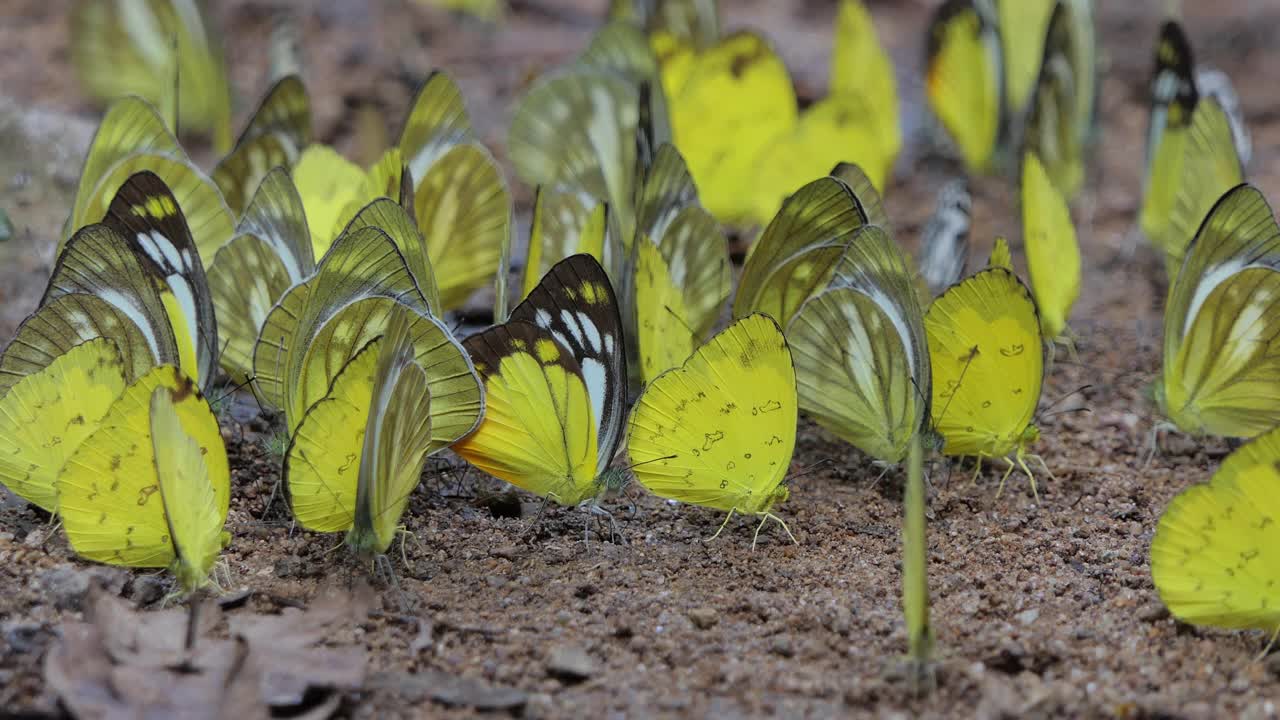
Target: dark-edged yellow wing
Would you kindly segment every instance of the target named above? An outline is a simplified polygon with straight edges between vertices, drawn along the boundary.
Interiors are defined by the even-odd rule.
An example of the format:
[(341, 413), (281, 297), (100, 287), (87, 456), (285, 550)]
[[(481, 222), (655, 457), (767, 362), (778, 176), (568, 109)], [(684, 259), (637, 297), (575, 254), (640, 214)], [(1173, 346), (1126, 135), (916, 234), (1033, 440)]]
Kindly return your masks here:
[(1166, 258), (1166, 264), (1171, 282), (1178, 272), (1189, 244), (1213, 207), (1224, 194), (1244, 180), (1244, 172), (1239, 159), (1229, 121), (1224, 111), (1214, 98), (1204, 96), (1197, 104), (1192, 116), (1190, 130), (1185, 144), (1176, 194), (1166, 233), (1159, 241)]
[(1151, 103), (1146, 144), (1146, 167), (1140, 225), (1145, 236), (1160, 248), (1165, 244), (1164, 236), (1175, 201), (1188, 132), (1198, 97), (1193, 70), (1192, 51), (1180, 25), (1175, 20), (1168, 20), (1162, 25), (1156, 48), (1154, 67), (1150, 83)]
[(460, 89), (447, 73), (436, 71), (429, 75), (418, 92), (407, 116), (398, 144), (403, 160), (414, 178), (423, 178), (431, 165), (454, 146), (475, 141), (475, 137)]
[(564, 505), (574, 505), (598, 495), (597, 474), (598, 446), (591, 398), (579, 364), (552, 333), (528, 322), (513, 320), (466, 339), (465, 344), (485, 385), (486, 414), (475, 432), (452, 446), (456, 453), (485, 472), (521, 488)]

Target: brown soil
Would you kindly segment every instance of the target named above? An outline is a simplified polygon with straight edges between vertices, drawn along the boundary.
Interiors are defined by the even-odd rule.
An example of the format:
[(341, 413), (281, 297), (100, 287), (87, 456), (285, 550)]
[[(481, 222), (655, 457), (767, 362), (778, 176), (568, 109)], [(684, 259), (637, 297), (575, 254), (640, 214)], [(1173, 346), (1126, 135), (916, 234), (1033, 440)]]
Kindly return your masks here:
[[(1146, 81), (1161, 3), (1101, 3), (1104, 133), (1088, 187), (1075, 207), (1085, 258), (1084, 291), (1071, 322), (1079, 337), (1077, 361), (1062, 351), (1046, 383), (1044, 407), (1089, 384), (1054, 410), (1086, 407), (1090, 412), (1044, 415), (1038, 448), (1057, 478), (1040, 477), (1038, 503), (1020, 475), (996, 498), (994, 474), (971, 483), (969, 465), (933, 466), (930, 504), (930, 579), (937, 641), (936, 692), (917, 698), (899, 670), (906, 639), (898, 603), (901, 473), (881, 470), (805, 421), (792, 471), (830, 461), (793, 482), (792, 498), (780, 509), (800, 544), (767, 527), (753, 553), (753, 522), (733, 520), (719, 540), (706, 542), (723, 517), (698, 508), (674, 506), (633, 490), (609, 505), (628, 544), (610, 542), (607, 531), (583, 540), (583, 513), (553, 508), (533, 526), (530, 498), (509, 496), (496, 481), (435, 467), (411, 504), (405, 520), (417, 539), (396, 562), (401, 592), (383, 590), (384, 609), (356, 634), (371, 652), (372, 688), (346, 705), (355, 717), (470, 715), (476, 710), (433, 703), (408, 676), (435, 670), (435, 682), (458, 676), (528, 693), (524, 716), (969, 716), (1274, 717), (1280, 690), (1280, 661), (1253, 661), (1266, 642), (1259, 634), (1200, 630), (1172, 621), (1154, 593), (1146, 560), (1153, 527), (1165, 504), (1180, 489), (1207, 478), (1229, 447), (1174, 437), (1148, 468), (1141, 468), (1154, 413), (1141, 392), (1159, 369), (1161, 288), (1157, 264), (1133, 231), (1141, 183)], [(365, 103), (384, 111), (394, 133), (417, 79), (436, 64), (456, 74), (484, 136), (500, 152), (511, 100), (532, 76), (583, 45), (600, 2), (524, 1), (497, 31), (405, 3), (316, 3), (302, 27), (319, 132), (350, 152), (355, 109)], [(254, 589), (248, 605), (257, 612), (308, 601), (322, 584), (364, 575), (332, 548), (339, 540), (292, 530), (278, 511), (262, 516), (279, 464), (262, 445), (268, 425), (241, 402), (223, 425), (233, 459), (232, 547), (225, 553), (237, 585)], [(85, 567), (33, 511), (6, 502), (0, 512), (0, 709), (51, 710), (39, 663), (59, 621), (79, 615), (49, 585), (58, 566)], [(1280, 103), (1266, 68), (1277, 67), (1280, 7), (1250, 0), (1187, 3), (1187, 28), (1198, 59), (1227, 71), (1235, 79), (1254, 138), (1253, 181), (1279, 198)], [(24, 105), (89, 115), (68, 64), (64, 1), (17, 0), (0, 11), (0, 88)], [(723, 2), (729, 24), (762, 27), (773, 35), (807, 95), (824, 87), (832, 10), (826, 3)], [(919, 71), (922, 32), (932, 2), (876, 2), (872, 11), (898, 65), (906, 125), (923, 125)], [(262, 85), (265, 41), (275, 3), (236, 0), (217, 4), (243, 109)], [(903, 241), (912, 245), (945, 173), (909, 149), (901, 160), (886, 202)], [(984, 180), (976, 188), (973, 257), (984, 258), (995, 234), (1021, 235), (1013, 191), (1001, 180)], [(37, 284), (5, 287), (4, 338), (39, 298)], [(27, 273), (45, 270), (58, 225), (18, 225), (36, 239), (40, 261), (25, 258)], [(96, 569), (127, 596), (145, 592), (146, 574)], [(582, 678), (566, 679), (554, 668), (577, 661)], [(519, 191), (521, 218), (527, 218), (527, 190)], [(473, 689), (473, 700), (498, 696)]]

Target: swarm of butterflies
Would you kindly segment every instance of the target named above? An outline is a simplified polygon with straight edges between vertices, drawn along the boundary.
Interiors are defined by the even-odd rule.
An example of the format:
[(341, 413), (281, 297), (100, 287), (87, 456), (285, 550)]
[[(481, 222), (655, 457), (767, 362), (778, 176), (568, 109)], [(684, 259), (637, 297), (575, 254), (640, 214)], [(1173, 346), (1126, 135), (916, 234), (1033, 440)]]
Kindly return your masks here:
[[(618, 0), (581, 55), (537, 79), (515, 105), (508, 141), (509, 160), (536, 192), (522, 273), (511, 288), (512, 200), (501, 168), (473, 132), (460, 89), (445, 73), (430, 74), (413, 101), (397, 143), (366, 169), (313, 138), (308, 93), (297, 74), (278, 76), (234, 144), (229, 139), (229, 86), (214, 27), (193, 0), (146, 0), (132, 16), (113, 3), (81, 2), (73, 18), (77, 64), (92, 95), (111, 101), (86, 158), (55, 266), (41, 302), (0, 357), (0, 482), (60, 520), (76, 553), (101, 563), (171, 568), (185, 593), (210, 585), (225, 533), (232, 476), (211, 397), (224, 375), (280, 417), (288, 439), (282, 473), (294, 519), (315, 532), (343, 532), (357, 558), (385, 557), (428, 458), (448, 449), (484, 472), (552, 502), (608, 517), (600, 502), (633, 478), (657, 496), (780, 523), (800, 411), (877, 462), (908, 467), (904, 599), (913, 657), (929, 653), (921, 459), (927, 451), (1005, 464), (1000, 486), (1019, 468), (1035, 487), (1036, 414), (1054, 341), (1071, 341), (1067, 321), (1080, 289), (1081, 257), (1068, 205), (1083, 185), (1097, 133), (1098, 57), (1090, 0), (946, 0), (927, 29), (926, 97), (964, 170), (1016, 177), (1030, 287), (1016, 273), (1009, 244), (999, 238), (986, 265), (968, 274), (971, 200), (963, 177), (944, 186), (913, 261), (904, 251), (882, 202), (900, 146), (894, 70), (860, 1), (839, 2), (829, 94), (800, 112), (790, 74), (764, 35), (743, 31), (722, 35), (714, 1)], [(1179, 24), (1165, 23), (1157, 42), (1140, 229), (1163, 255), (1170, 279), (1156, 404), (1172, 426), (1193, 435), (1254, 438), (1226, 460), (1210, 482), (1184, 491), (1161, 518), (1151, 553), (1160, 595), (1179, 618), (1226, 627), (1280, 628), (1280, 526), (1280, 229), (1265, 198), (1243, 179), (1250, 145), (1226, 76), (1197, 72)], [(445, 318), (492, 283), (493, 326), (460, 339)], [(176, 139), (177, 128), (210, 134), (223, 157), (206, 173)], [(736, 279), (724, 227), (762, 226)]]

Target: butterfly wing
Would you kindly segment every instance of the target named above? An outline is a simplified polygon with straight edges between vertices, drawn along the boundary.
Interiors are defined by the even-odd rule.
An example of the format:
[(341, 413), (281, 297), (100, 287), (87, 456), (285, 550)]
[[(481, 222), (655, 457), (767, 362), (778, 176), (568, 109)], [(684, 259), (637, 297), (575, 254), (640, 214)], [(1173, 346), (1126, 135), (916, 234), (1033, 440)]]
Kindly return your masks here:
[(208, 275), (208, 283), (217, 317), (222, 319), (219, 328), (222, 341), (220, 364), (235, 383), (244, 383), (252, 376), (253, 350), (263, 324), (274, 305), (293, 284), (285, 265), (271, 246), (254, 235), (238, 236), (218, 250)]
[[(1002, 51), (994, 20), (984, 15), (973, 0), (947, 0), (936, 11), (930, 25), (927, 46), (925, 89), (930, 107), (957, 146), (970, 173), (984, 173), (991, 169), (1002, 128), (1004, 95)], [(1026, 67), (1035, 67), (1035, 60), (1031, 59)]]
[(603, 471), (612, 461), (621, 440), (626, 398), (627, 368), (621, 319), (613, 289), (602, 266), (589, 255), (575, 255), (555, 265), (539, 285), (511, 314), (511, 320), (529, 322), (550, 332), (574, 359), (590, 399), (595, 427), (595, 438), (598, 451), (597, 472)]
[(379, 352), (379, 361), (372, 385), (372, 397), (361, 456), (354, 527), (347, 540), (360, 556), (383, 554), (391, 544), (410, 495), (419, 483), (424, 460), (431, 445), (432, 433), (431, 397), (425, 371), (414, 362), (415, 355), (408, 312), (399, 309), (390, 321)]
[(0, 482), (17, 495), (51, 513), (57, 511), (56, 478), (67, 457), (93, 432), (114, 401), (126, 388), (125, 366), (114, 343), (105, 338), (97, 338), (75, 346), (40, 371), (22, 378), (0, 401)]
[(22, 323), (0, 359), (0, 397), (23, 378), (48, 366), (75, 347), (96, 338), (110, 339), (119, 352), (127, 381), (133, 381), (152, 367), (156, 361), (144, 332), (126, 312), (95, 295), (78, 292), (60, 296), (43, 304)]
[(436, 316), (443, 316), (444, 311), (429, 248), (415, 221), (403, 207), (386, 197), (379, 197), (357, 212), (343, 232), (350, 233), (367, 226), (382, 229), (394, 243), (403, 256), (407, 265), (426, 301), (428, 309)]
[(834, 266), (853, 232), (867, 223), (867, 217), (858, 200), (845, 184), (833, 178), (827, 177), (813, 181), (791, 195), (754, 245), (744, 265), (733, 307), (734, 317), (742, 317), (753, 312), (767, 313), (783, 324), (788, 322), (803, 302), (826, 283)]
[(965, 181), (961, 179), (945, 184), (939, 193), (937, 208), (923, 229), (917, 266), (921, 277), (928, 289), (928, 300), (963, 278), (968, 258), (972, 200)]
[(580, 193), (561, 191), (539, 186), (535, 191), (529, 243), (523, 275), (520, 299), (527, 297), (554, 264), (576, 253), (587, 253), (604, 263), (603, 253), (606, 243), (605, 236), (608, 230), (608, 205)]
[(932, 415), (934, 428), (946, 439), (944, 454), (1001, 457), (1018, 447), (1033, 417), (1040, 397), (1044, 364), (1040, 323), (1031, 294), (1012, 272), (1002, 267), (988, 267), (949, 289), (934, 301), (924, 319), (933, 374)]
[(1280, 625), (1280, 608), (1275, 607), (1276, 587), (1280, 585), (1280, 562), (1273, 556), (1280, 545), (1280, 528), (1274, 519), (1280, 511), (1275, 490), (1280, 483), (1280, 431), (1271, 431), (1237, 449), (1222, 464), (1209, 483), (1193, 485), (1173, 499), (1160, 518), (1151, 545), (1151, 575), (1162, 600), (1176, 618), (1194, 624), (1237, 629), (1254, 628), (1272, 632)]
[[(191, 373), (207, 389), (212, 382), (220, 349), (214, 308), (201, 254), (175, 197), (160, 177), (145, 171), (131, 176), (120, 188), (107, 211), (103, 224), (116, 230), (135, 248), (136, 254), (154, 267), (152, 273), (163, 280), (164, 290), (161, 295), (184, 368), (199, 370)], [(188, 356), (195, 360), (194, 365), (189, 363)]]
[(290, 168), (312, 140), (311, 111), (309, 98), (301, 81), (296, 75), (288, 75), (277, 82), (268, 92), (253, 115), (233, 150), (219, 161), (210, 175), (232, 212), (239, 216), (267, 174), (275, 168)]
[(1280, 375), (1280, 232), (1268, 203), (1256, 189), (1246, 183), (1225, 194), (1207, 215), (1171, 288), (1165, 318), (1165, 340), (1161, 400), (1166, 415), (1187, 432), (1243, 437), (1255, 436), (1280, 422), (1280, 389), (1275, 380)]
[(485, 383), (487, 412), (476, 431), (452, 446), (456, 453), (485, 472), (535, 494), (572, 506), (595, 495), (598, 453), (593, 401), (577, 361), (550, 331), (524, 321), (514, 320), (469, 337), (464, 343)]
[(884, 229), (891, 234), (892, 225), (884, 208), (881, 195), (863, 169), (858, 164), (850, 162), (840, 162), (827, 174), (845, 183), (858, 200), (866, 215), (868, 224), (875, 225)]
[(787, 494), (782, 485), (794, 450), (797, 413), (796, 380), (790, 352), (779, 325), (767, 316), (755, 314), (736, 321), (693, 353), (683, 366), (668, 371), (647, 386), (634, 407), (628, 426), (628, 447), (637, 481), (659, 496), (718, 509), (749, 513), (764, 512)]
[(1163, 238), (1162, 247), (1171, 279), (1176, 275), (1183, 260), (1187, 246), (1212, 208), (1225, 193), (1243, 181), (1244, 176), (1227, 116), (1214, 98), (1204, 96), (1196, 105), (1184, 151), (1173, 210), (1169, 218), (1168, 232)]
[[(223, 529), (228, 506), (219, 504), (219, 496), (226, 498), (229, 493), (230, 478), (220, 434), (216, 445), (209, 439), (207, 418), (213, 418), (203, 398), (185, 388), (174, 390), (161, 386), (154, 390), (150, 399), (150, 430), (154, 464), (153, 469), (175, 558), (172, 567), (181, 587), (189, 592), (208, 584), (209, 575), (223, 545)], [(188, 423), (195, 434), (190, 434), (177, 408), (181, 405), (187, 406)], [(222, 457), (221, 465), (206, 456), (211, 452)], [(221, 475), (211, 474), (211, 464), (220, 467)]]
[(160, 365), (126, 389), (102, 420), (98, 429), (76, 449), (58, 476), (58, 506), (69, 541), (77, 554), (94, 561), (137, 567), (168, 567), (175, 557), (173, 542), (160, 492), (153, 447), (150, 398), (157, 388), (170, 392), (182, 432), (196, 441), (213, 487), (216, 514), (225, 519), (229, 503), (229, 471), (224, 444), (214, 415), (192, 380), (174, 366)]
[(427, 77), (414, 100), (399, 139), (398, 146), (405, 162), (414, 178), (423, 178), (433, 163), (455, 146), (476, 140), (460, 89), (450, 76), (436, 70)]
[(1057, 338), (1066, 327), (1068, 315), (1080, 293), (1081, 271), (1081, 257), (1074, 226), (1065, 200), (1050, 180), (1034, 151), (1029, 151), (1024, 154), (1021, 192), (1024, 240), (1030, 277), (1045, 337)]
[(326, 145), (312, 144), (303, 150), (292, 170), (292, 177), (303, 205), (313, 248), (313, 257), (323, 257), (330, 248), (348, 218), (342, 217), (348, 206), (370, 200), (365, 193), (365, 171)]
[[(700, 206), (688, 206), (677, 214), (658, 241), (658, 250), (670, 275), (670, 281), (682, 294), (687, 328), (700, 338), (708, 337), (719, 320), (727, 299), (732, 291), (732, 275), (728, 244), (719, 224), (711, 214)], [(637, 312), (643, 312), (642, 301), (637, 300)], [(683, 350), (686, 357), (691, 347)]]
[[(757, 220), (754, 207), (755, 187), (759, 179), (756, 160), (777, 138), (794, 129), (798, 114), (795, 91), (784, 63), (763, 36), (740, 30), (695, 57), (680, 88), (665, 86), (671, 105), (672, 132), (678, 147), (682, 150), (705, 207), (723, 223), (742, 223)], [(827, 158), (821, 172), (831, 163)]]
[[(445, 310), (456, 309), (477, 289), (490, 281), (510, 242), (511, 200), (500, 170), (491, 155), (479, 144), (464, 144), (449, 150), (431, 165), (417, 186), (414, 203), (417, 226), (421, 231), (438, 286), (441, 306)], [(500, 275), (505, 278), (505, 267)]]
[(1198, 95), (1193, 72), (1192, 51), (1180, 24), (1170, 19), (1162, 25), (1157, 45), (1154, 67), (1150, 84), (1151, 104), (1146, 145), (1146, 171), (1140, 221), (1143, 234), (1159, 247), (1166, 242), (1163, 238), (1175, 200), (1187, 136)]
[(639, 354), (642, 380), (646, 383), (651, 382), (666, 370), (680, 365), (693, 352), (693, 340), (682, 293), (673, 283), (666, 264), (658, 248), (648, 241), (639, 242), (636, 271), (636, 298)]
[(875, 129), (874, 144), (880, 156), (884, 158), (884, 174), (879, 176), (878, 187), (883, 187), (888, 173), (900, 150), (902, 141), (899, 127), (897, 87), (892, 63), (877, 36), (871, 15), (861, 0), (842, 0), (838, 6), (831, 61), (830, 94), (856, 97), (869, 116)]

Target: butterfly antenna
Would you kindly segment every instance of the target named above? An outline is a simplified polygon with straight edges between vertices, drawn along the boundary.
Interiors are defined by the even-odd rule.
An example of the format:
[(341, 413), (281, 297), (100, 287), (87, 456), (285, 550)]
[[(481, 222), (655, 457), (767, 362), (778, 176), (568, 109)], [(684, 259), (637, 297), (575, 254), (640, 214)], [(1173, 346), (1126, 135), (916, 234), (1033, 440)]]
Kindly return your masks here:
[(239, 384), (233, 386), (225, 392), (213, 400), (211, 404), (217, 405), (235, 393), (251, 383), (255, 379), (251, 377)]
[(807, 476), (821, 467), (832, 462), (831, 458), (823, 458), (803, 468), (796, 473), (787, 476), (786, 481), (788, 485), (793, 481), (802, 477)]
[(974, 346), (971, 350), (957, 379), (954, 387), (950, 388), (950, 393), (944, 406), (938, 416), (938, 421), (935, 425), (940, 425), (945, 416), (948, 409), (962, 383), (973, 360), (979, 352), (978, 347)]
[(704, 339), (678, 314), (668, 305), (664, 305), (664, 309), (675, 319), (679, 322), (695, 341), (698, 346), (704, 344)]
[(629, 465), (620, 469), (620, 472), (625, 472), (634, 468), (637, 467), (665, 460), (674, 459), (679, 457), (675, 454), (654, 458)]

